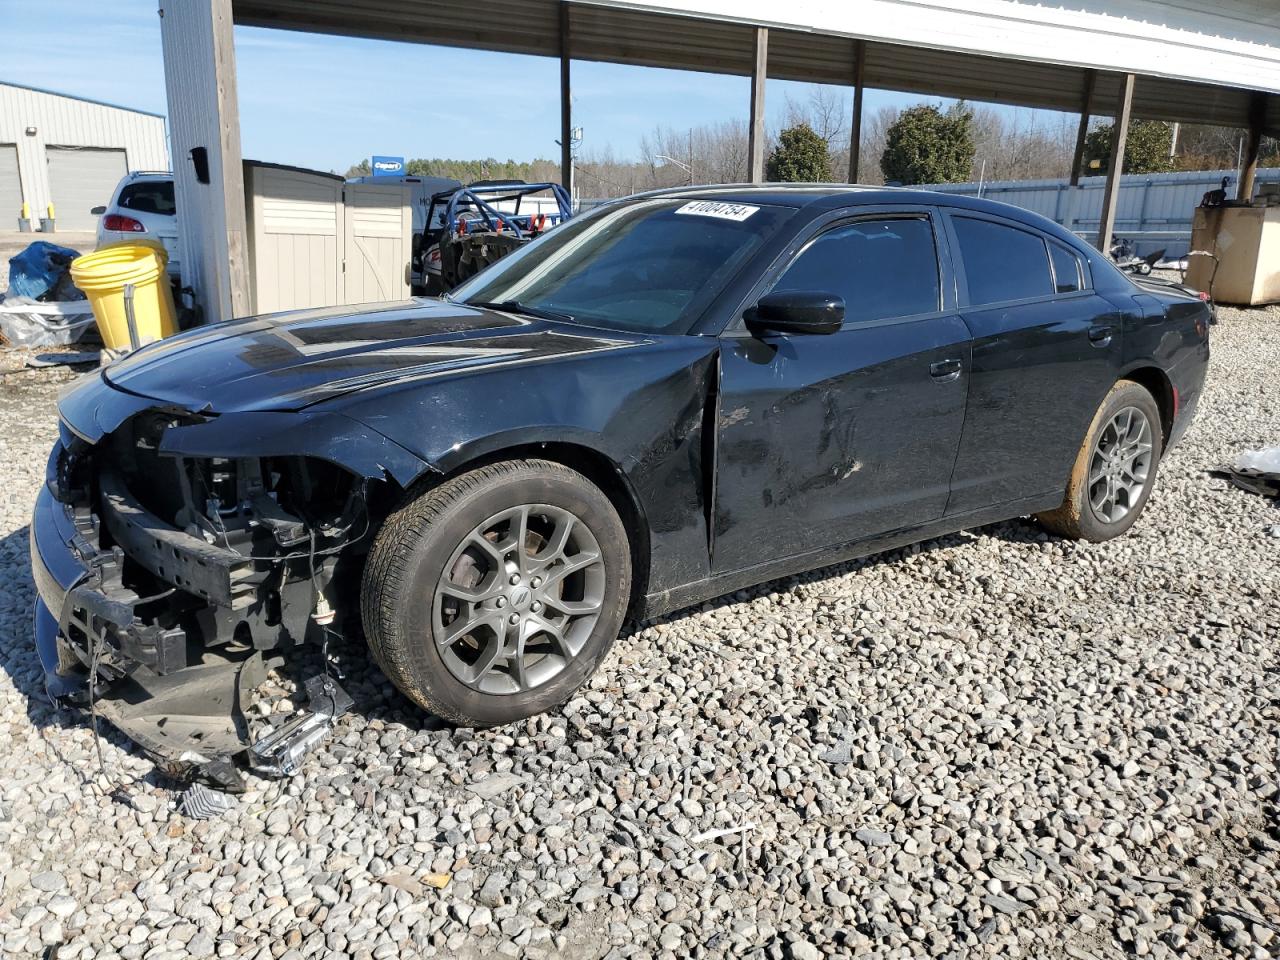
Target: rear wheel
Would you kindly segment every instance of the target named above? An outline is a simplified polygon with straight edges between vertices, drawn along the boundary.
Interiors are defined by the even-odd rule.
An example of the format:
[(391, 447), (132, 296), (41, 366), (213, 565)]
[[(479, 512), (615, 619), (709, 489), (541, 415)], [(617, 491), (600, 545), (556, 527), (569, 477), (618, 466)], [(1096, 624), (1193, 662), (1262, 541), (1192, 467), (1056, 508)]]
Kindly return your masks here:
[(1064, 537), (1100, 542), (1119, 536), (1131, 527), (1143, 510), (1154, 483), (1162, 451), (1162, 430), (1159, 410), (1153, 397), (1144, 387), (1131, 381), (1120, 381), (1113, 387), (1095, 415), (1073, 466), (1064, 502), (1057, 510), (1037, 515), (1037, 520), (1048, 529)]
[(459, 476), (408, 501), (389, 518), (371, 550), (362, 592), (363, 621), (372, 651), (392, 682), (414, 701), (450, 721), (471, 727), (511, 723), (554, 707), (569, 697), (592, 673), (618, 634), (628, 602), (631, 579), (630, 550), (624, 527), (610, 500), (584, 477), (567, 467), (544, 460), (497, 463)]

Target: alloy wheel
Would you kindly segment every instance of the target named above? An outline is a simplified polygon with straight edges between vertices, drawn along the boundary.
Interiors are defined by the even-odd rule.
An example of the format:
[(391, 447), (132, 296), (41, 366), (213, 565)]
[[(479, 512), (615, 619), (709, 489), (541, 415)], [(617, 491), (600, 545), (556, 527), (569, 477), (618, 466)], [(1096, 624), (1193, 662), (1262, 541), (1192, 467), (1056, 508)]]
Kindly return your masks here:
[(1098, 436), (1090, 460), (1088, 483), (1089, 503), (1096, 517), (1103, 523), (1117, 523), (1135, 509), (1150, 479), (1153, 447), (1152, 427), (1145, 413), (1136, 407), (1125, 407), (1112, 416)]
[(566, 509), (545, 504), (525, 504), (497, 513), (475, 527), (455, 549), (436, 587), (433, 603), (434, 640), (443, 661), (456, 679), (481, 694), (519, 694), (543, 685), (569, 666), (589, 639), (603, 607), (606, 580), (604, 558), (594, 535), (582, 520)]

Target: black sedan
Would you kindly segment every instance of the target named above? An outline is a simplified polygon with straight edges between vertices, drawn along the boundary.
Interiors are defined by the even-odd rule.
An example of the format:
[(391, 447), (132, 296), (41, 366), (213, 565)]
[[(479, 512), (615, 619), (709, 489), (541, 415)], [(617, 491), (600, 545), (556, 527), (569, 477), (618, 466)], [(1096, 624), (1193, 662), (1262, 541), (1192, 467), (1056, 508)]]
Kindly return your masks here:
[(1123, 534), (1141, 515), (1163, 454), (1189, 425), (1205, 378), (1211, 306), (1183, 287), (1125, 277), (1106, 258), (1049, 220), (1002, 204), (925, 192), (839, 187), (728, 187), (654, 193), (605, 206), (560, 227), (467, 282), (448, 298), (250, 318), (198, 329), (144, 348), (73, 386), (60, 401), (61, 434), (32, 523), (37, 641), (52, 695), (84, 703), (90, 669), (98, 710), (157, 755), (215, 762), (254, 741), (241, 714), (261, 670), (336, 632), (362, 633), (385, 674), (413, 701), (458, 724), (501, 725), (557, 706), (595, 671), (628, 616), (651, 617), (756, 583), (969, 527), (1029, 514), (1057, 535), (1099, 541)]

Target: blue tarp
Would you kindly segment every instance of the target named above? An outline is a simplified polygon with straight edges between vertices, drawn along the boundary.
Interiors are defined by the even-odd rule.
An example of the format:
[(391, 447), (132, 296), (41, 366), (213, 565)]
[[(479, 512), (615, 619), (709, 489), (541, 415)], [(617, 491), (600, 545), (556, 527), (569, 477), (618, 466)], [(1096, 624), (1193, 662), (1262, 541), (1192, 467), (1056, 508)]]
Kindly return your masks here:
[(12, 296), (25, 297), (36, 300), (67, 300), (84, 299), (84, 294), (72, 285), (68, 269), (70, 262), (80, 255), (77, 251), (44, 241), (35, 241), (9, 260), (8, 294)]

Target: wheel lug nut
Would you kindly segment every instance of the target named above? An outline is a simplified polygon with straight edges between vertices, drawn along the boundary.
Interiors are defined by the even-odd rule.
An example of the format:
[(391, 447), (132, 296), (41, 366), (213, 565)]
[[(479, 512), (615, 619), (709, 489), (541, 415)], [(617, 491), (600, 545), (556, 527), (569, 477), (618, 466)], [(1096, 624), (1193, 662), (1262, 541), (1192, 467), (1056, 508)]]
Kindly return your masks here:
[(531, 582), (531, 585), (533, 588), (537, 588), (541, 586), (542, 581), (540, 577), (534, 577)]
[(505, 597), (498, 597), (495, 602), (496, 607), (501, 608), (506, 605), (506, 601)]
[(538, 601), (534, 601), (530, 607), (533, 612), (538, 612), (542, 609), (542, 604)]
[(509, 618), (509, 623), (513, 625), (517, 625), (520, 621), (519, 615), (512, 613)]
[(509, 578), (509, 583), (513, 586), (518, 585), (520, 581), (520, 577), (514, 574)]

